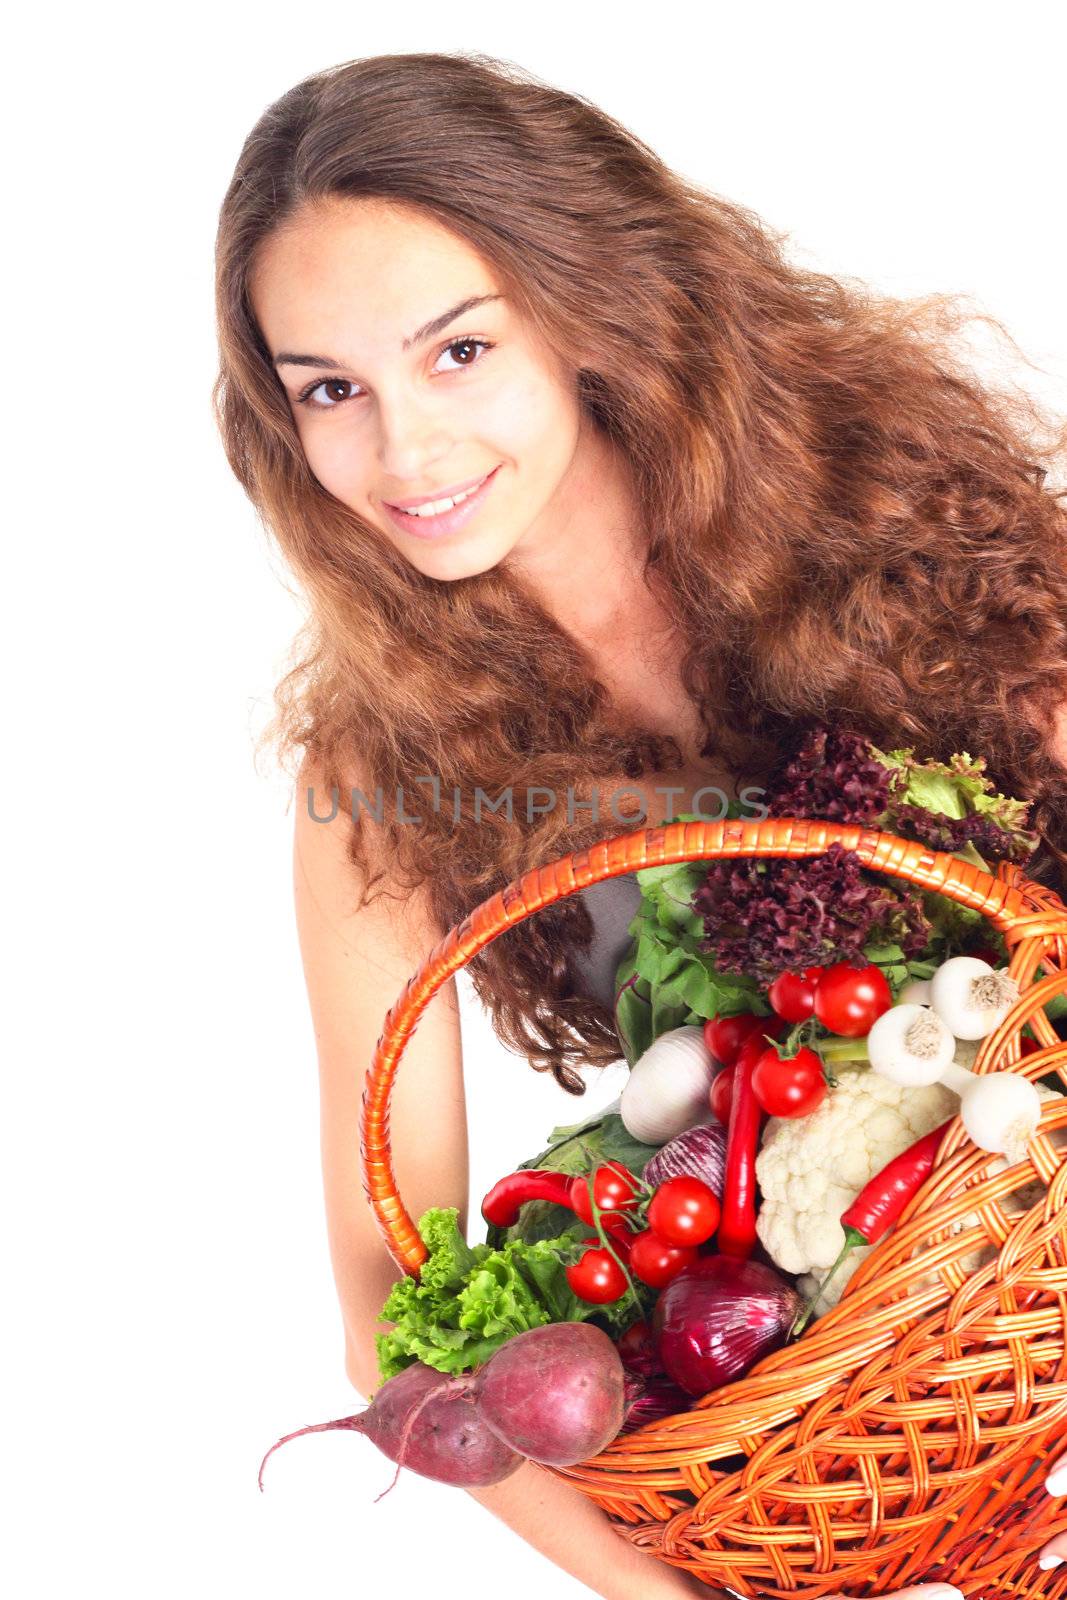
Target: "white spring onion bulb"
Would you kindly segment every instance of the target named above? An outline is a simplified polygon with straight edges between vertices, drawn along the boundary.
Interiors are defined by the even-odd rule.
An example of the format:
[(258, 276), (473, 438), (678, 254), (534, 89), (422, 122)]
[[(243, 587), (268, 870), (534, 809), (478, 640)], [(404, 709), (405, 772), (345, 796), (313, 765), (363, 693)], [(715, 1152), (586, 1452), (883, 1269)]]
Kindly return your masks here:
[(961, 1119), (970, 1139), (981, 1149), (1003, 1154), (1011, 1164), (1023, 1159), (1041, 1116), (1041, 1098), (1035, 1085), (1021, 1074), (1009, 1071), (977, 1075), (956, 1063), (945, 1070), (942, 1080), (946, 1086), (961, 1096)]
[(899, 1084), (911, 1087), (927, 1086), (942, 1080), (946, 1068), (953, 1062), (957, 1041), (942, 1019), (927, 1006), (913, 1003), (893, 1005), (876, 1019), (869, 1032), (867, 1046), (871, 1068), (878, 1074)]
[(938, 968), (931, 979), (930, 1004), (956, 1038), (968, 1040), (984, 1038), (993, 1032), (1020, 996), (1017, 981), (976, 957), (960, 956), (949, 959)]
[(930, 980), (924, 979), (911, 979), (901, 989), (897, 998), (898, 1003), (930, 1006), (931, 988)]
[(881, 1015), (872, 1026), (866, 1042), (872, 1071), (908, 1088), (940, 1082), (961, 1097), (960, 1115), (968, 1135), (978, 1148), (1003, 1155), (1011, 1162), (1022, 1160), (1041, 1116), (1041, 1099), (1035, 1084), (1019, 1073), (1009, 1071), (977, 1075), (953, 1058), (957, 1051), (974, 1057), (975, 1049), (955, 1039), (946, 1022), (931, 1008), (913, 1004), (897, 1004)]
[(709, 1104), (709, 1090), (715, 1075), (715, 1065), (704, 1040), (702, 1027), (685, 1026), (660, 1035), (634, 1064), (620, 1098), (620, 1114), (624, 1125), (631, 1136), (644, 1143), (661, 1145), (694, 1125), (707, 1125), (715, 1120)]

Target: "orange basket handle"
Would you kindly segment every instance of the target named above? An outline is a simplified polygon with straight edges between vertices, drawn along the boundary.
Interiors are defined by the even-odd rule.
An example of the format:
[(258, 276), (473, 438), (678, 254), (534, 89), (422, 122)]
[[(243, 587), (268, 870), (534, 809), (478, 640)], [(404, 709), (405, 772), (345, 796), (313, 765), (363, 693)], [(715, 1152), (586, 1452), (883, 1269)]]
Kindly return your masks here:
[(362, 1187), (395, 1262), (415, 1277), (428, 1252), (398, 1193), (390, 1155), (389, 1100), (400, 1059), (424, 1009), (442, 984), (498, 935), (542, 909), (598, 881), (641, 869), (692, 861), (747, 857), (809, 857), (823, 854), (834, 842), (857, 854), (863, 867), (883, 872), (944, 895), (984, 914), (1012, 943), (1038, 930), (1024, 923), (1048, 920), (1024, 916), (1034, 903), (1005, 878), (997, 877), (954, 855), (861, 826), (794, 818), (676, 822), (620, 835), (527, 872), (480, 904), (435, 946), (389, 1010), (367, 1076), (360, 1110)]

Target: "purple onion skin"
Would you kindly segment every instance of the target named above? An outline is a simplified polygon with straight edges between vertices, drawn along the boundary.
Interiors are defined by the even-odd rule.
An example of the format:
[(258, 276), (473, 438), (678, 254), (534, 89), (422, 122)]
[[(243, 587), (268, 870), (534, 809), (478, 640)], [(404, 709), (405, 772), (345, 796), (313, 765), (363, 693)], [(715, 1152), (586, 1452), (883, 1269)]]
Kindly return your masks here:
[(652, 1325), (658, 1352), (667, 1375), (687, 1393), (698, 1398), (744, 1375), (764, 1356), (783, 1345), (800, 1304), (800, 1295), (778, 1272), (760, 1262), (709, 1255), (700, 1258), (671, 1281), (661, 1293), (654, 1309)]
[(671, 1178), (684, 1175), (700, 1179), (721, 1199), (723, 1194), (725, 1170), (726, 1130), (720, 1123), (698, 1125), (684, 1131), (664, 1145), (644, 1166), (643, 1178), (654, 1187)]
[(660, 1376), (646, 1379), (628, 1370), (625, 1382), (625, 1414), (620, 1436), (660, 1419), (688, 1411), (691, 1407), (691, 1397), (668, 1378)]

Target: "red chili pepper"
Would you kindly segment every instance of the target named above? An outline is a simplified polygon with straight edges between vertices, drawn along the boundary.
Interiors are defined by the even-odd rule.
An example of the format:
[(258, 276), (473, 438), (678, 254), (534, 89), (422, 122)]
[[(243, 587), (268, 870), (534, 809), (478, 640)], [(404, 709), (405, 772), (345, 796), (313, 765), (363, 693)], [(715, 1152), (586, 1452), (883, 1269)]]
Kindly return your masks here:
[(817, 1302), (847, 1257), (856, 1247), (877, 1244), (900, 1216), (908, 1203), (931, 1172), (944, 1134), (951, 1124), (950, 1118), (904, 1151), (873, 1176), (842, 1215), (840, 1220), (845, 1232), (845, 1243), (837, 1259), (802, 1310), (792, 1329), (794, 1336), (805, 1326)]
[(572, 1175), (541, 1169), (524, 1169), (501, 1178), (486, 1195), (481, 1205), (481, 1214), (487, 1223), (501, 1227), (511, 1226), (518, 1220), (521, 1206), (531, 1200), (546, 1200), (572, 1210), (569, 1195)]
[(888, 1163), (881, 1171), (872, 1178), (840, 1218), (847, 1239), (850, 1234), (855, 1236), (848, 1248), (863, 1244), (876, 1244), (899, 1217), (906, 1205), (932, 1170), (943, 1135), (951, 1123), (949, 1119)]
[(752, 1080), (755, 1063), (766, 1046), (766, 1041), (759, 1034), (743, 1045), (735, 1066), (727, 1140), (721, 1217), (717, 1237), (719, 1254), (747, 1261), (756, 1243), (755, 1166), (762, 1112), (753, 1092)]

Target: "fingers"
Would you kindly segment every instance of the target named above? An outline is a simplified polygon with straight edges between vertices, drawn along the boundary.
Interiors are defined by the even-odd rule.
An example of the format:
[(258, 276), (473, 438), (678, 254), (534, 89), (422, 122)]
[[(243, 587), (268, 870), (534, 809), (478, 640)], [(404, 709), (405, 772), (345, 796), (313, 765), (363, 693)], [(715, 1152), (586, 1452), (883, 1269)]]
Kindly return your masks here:
[(1044, 1546), (1039, 1556), (1039, 1566), (1043, 1568), (1051, 1568), (1059, 1565), (1067, 1559), (1067, 1534), (1059, 1534)]
[[(959, 1588), (943, 1583), (934, 1583), (907, 1588), (882, 1597), (882, 1600), (965, 1600)], [(849, 1600), (849, 1597), (841, 1595), (824, 1596), (824, 1600)]]
[(1054, 1462), (1045, 1480), (1045, 1487), (1050, 1495), (1059, 1496), (1067, 1494), (1067, 1455), (1064, 1455)]

